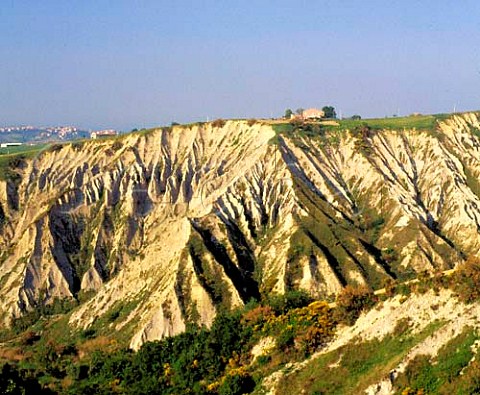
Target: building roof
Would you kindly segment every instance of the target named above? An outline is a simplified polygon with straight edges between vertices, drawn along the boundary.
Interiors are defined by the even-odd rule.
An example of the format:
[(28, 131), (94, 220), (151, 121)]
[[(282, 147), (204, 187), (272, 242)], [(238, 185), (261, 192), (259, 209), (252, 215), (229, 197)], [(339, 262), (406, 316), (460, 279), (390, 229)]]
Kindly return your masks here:
[(303, 118), (321, 118), (325, 116), (325, 114), (323, 110), (318, 109), (314, 108), (310, 108), (303, 111), (302, 114)]

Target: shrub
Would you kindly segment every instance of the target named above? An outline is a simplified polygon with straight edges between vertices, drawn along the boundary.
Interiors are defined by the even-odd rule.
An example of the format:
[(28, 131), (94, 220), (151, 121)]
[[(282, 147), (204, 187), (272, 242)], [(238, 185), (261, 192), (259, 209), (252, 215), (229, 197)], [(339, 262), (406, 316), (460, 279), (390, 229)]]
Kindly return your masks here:
[(52, 144), (48, 149), (49, 152), (57, 152), (61, 150), (62, 150), (63, 146), (62, 144), (56, 143), (57, 144)]
[(271, 362), (272, 358), (270, 355), (261, 355), (256, 358), (256, 361), (259, 366), (263, 366), (266, 365)]
[(352, 325), (360, 315), (364, 311), (372, 307), (376, 303), (377, 299), (371, 290), (364, 286), (358, 287), (346, 286), (342, 292), (337, 297), (336, 304), (337, 302), (337, 307), (335, 311), (335, 318), (340, 322), (342, 322), (348, 325)]
[(453, 290), (461, 301), (468, 303), (470, 303), (480, 298), (480, 259), (474, 256), (470, 256), (461, 268), (460, 268), (452, 275), (452, 286)]
[(401, 283), (395, 287), (395, 293), (398, 294), (406, 296), (409, 296), (412, 292), (412, 286), (411, 284)]
[(116, 140), (113, 144), (112, 146), (112, 150), (115, 151), (119, 151), (123, 146), (123, 145), (120, 141)]
[(366, 139), (372, 137), (373, 133), (372, 129), (371, 128), (368, 124), (364, 122), (361, 126), (354, 127), (352, 131), (351, 129), (351, 133), (354, 137), (362, 139)]
[(27, 371), (20, 370), (9, 364), (4, 364), (0, 370), (0, 393), (5, 394), (43, 394), (50, 393), (50, 391), (42, 389), (36, 378), (29, 377)]
[(336, 324), (332, 316), (330, 308), (326, 302), (321, 302), (317, 301), (312, 303), (307, 306), (290, 310), (285, 314), (269, 319), (264, 327), (265, 333), (276, 337), (276, 343), (277, 349), (284, 351), (293, 347), (298, 351), (302, 351), (303, 355), (307, 355), (315, 351), (329, 341), (333, 335)]
[(401, 395), (425, 395), (425, 391), (422, 389), (413, 389), (409, 387), (406, 387), (401, 393)]
[(96, 336), (96, 332), (95, 329), (91, 328), (83, 330), (80, 334), (80, 338), (86, 340), (94, 338)]
[(400, 336), (405, 334), (409, 330), (411, 323), (411, 322), (410, 318), (403, 318), (398, 321), (394, 328), (393, 333), (394, 336)]
[(247, 394), (253, 391), (255, 387), (255, 382), (249, 374), (245, 372), (238, 373), (232, 374), (227, 375), (218, 388), (218, 395), (236, 395)]
[(309, 326), (306, 332), (300, 339), (301, 344), (303, 351), (305, 355), (309, 355), (316, 351), (325, 345), (326, 341), (331, 336), (326, 336), (325, 328), (320, 327), (316, 326)]
[[(421, 382), (425, 383), (425, 380), (430, 381), (435, 381), (436, 379), (430, 370), (432, 363), (429, 356), (425, 355), (418, 355), (409, 362), (404, 372), (397, 377), (397, 385), (402, 386), (404, 389), (401, 394), (412, 395), (424, 394), (423, 389), (415, 384)], [(428, 386), (431, 383), (427, 382)]]
[(370, 155), (373, 151), (369, 139), (374, 135), (374, 131), (365, 123), (361, 126), (356, 127), (350, 132), (355, 139), (354, 145), (356, 150), (360, 151), (364, 155)]
[(292, 325), (288, 325), (287, 327), (283, 329), (277, 337), (276, 340), (276, 345), (279, 350), (284, 351), (294, 345), (295, 336), (295, 332), (293, 327)]
[(273, 309), (269, 306), (259, 306), (255, 308), (244, 313), (240, 322), (244, 325), (255, 327), (256, 326), (260, 326), (264, 324), (275, 316)]
[(304, 307), (308, 305), (313, 302), (313, 298), (304, 290), (295, 290), (291, 291), (287, 291), (282, 295), (274, 295), (269, 297), (266, 302), (273, 309), (276, 314), (282, 314), (287, 312), (292, 309)]
[(39, 340), (40, 340), (40, 336), (35, 332), (31, 330), (29, 330), (22, 335), (20, 341), (21, 345), (26, 346), (30, 346), (32, 345)]
[[(384, 249), (383, 249), (381, 253), (382, 258), (385, 262), (389, 264), (395, 261), (398, 257), (396, 252), (393, 248), (389, 247)], [(382, 223), (383, 225), (383, 220)]]
[(212, 126), (215, 127), (221, 128), (225, 126), (226, 122), (224, 119), (217, 119), (213, 121), (212, 122)]
[(71, 146), (74, 151), (79, 151), (83, 148), (84, 144), (84, 142), (80, 141), (74, 141), (76, 142), (72, 142)]
[(389, 278), (384, 282), (385, 294), (388, 297), (392, 297), (395, 295), (396, 289), (396, 284), (395, 280)]
[(441, 394), (476, 394), (480, 393), (480, 362), (473, 360), (468, 366), (457, 379), (452, 381), (451, 383), (447, 383), (442, 390)]

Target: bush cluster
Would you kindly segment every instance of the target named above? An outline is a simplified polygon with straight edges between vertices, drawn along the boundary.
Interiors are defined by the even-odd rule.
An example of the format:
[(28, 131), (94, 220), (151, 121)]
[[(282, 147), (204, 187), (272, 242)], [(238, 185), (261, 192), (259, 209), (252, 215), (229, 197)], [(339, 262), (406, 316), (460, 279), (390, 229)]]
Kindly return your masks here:
[(451, 287), (461, 301), (468, 303), (470, 303), (480, 299), (480, 259), (474, 256), (470, 256), (466, 261), (453, 275), (451, 279)]
[(362, 312), (369, 309), (376, 303), (378, 299), (370, 289), (366, 287), (355, 287), (348, 285), (344, 289), (337, 297), (336, 302), (335, 317), (337, 321), (349, 325), (353, 325)]
[(262, 328), (263, 334), (275, 336), (277, 348), (282, 351), (290, 351), (294, 350), (304, 355), (309, 355), (326, 344), (332, 337), (336, 326), (331, 310), (326, 302), (321, 302), (317, 301), (312, 303), (307, 306), (291, 309), (285, 314), (276, 316), (270, 315)]
[(211, 123), (213, 127), (221, 128), (225, 126), (226, 122), (224, 119), (217, 119), (213, 121), (211, 122), (213, 123)]
[(0, 394), (10, 394), (14, 395), (19, 394), (36, 394), (40, 395), (45, 394), (53, 394), (50, 390), (43, 388), (39, 383), (38, 379), (32, 376), (32, 374), (26, 370), (17, 368), (7, 363), (0, 368)]

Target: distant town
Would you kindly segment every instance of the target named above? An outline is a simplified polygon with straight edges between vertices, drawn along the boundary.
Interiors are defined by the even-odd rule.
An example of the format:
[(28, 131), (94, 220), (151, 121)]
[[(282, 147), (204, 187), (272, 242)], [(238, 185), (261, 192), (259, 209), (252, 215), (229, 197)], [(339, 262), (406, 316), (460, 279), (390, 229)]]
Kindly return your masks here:
[(26, 144), (31, 144), (46, 143), (60, 141), (69, 141), (79, 139), (85, 139), (90, 138), (95, 139), (116, 136), (118, 132), (112, 129), (90, 131), (92, 130), (83, 130), (73, 126), (36, 127), (38, 126), (25, 125), (27, 126), (14, 126), (0, 127), (0, 148), (15, 146)]

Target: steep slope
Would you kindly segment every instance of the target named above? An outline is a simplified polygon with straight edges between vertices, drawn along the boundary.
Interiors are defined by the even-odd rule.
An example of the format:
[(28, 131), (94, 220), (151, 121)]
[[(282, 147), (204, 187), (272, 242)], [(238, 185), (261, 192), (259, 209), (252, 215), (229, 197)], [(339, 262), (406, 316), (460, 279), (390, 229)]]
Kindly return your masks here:
[[(478, 356), (478, 330), (480, 326), (479, 313), (480, 306), (478, 302), (467, 304), (462, 303), (447, 289), (441, 289), (436, 292), (431, 290), (425, 293), (413, 293), (407, 296), (399, 294), (382, 302), (369, 311), (363, 313), (353, 326), (340, 326), (333, 341), (309, 358), (285, 366), (266, 377), (261, 388), (256, 393), (270, 394), (297, 393), (359, 394), (382, 395), (404, 393), (421, 393), (436, 394), (459, 393), (478, 393), (462, 391), (454, 386), (467, 383), (474, 388), (474, 382), (478, 383), (478, 368), (474, 363)], [(405, 372), (410, 370), (410, 380), (420, 386), (407, 391)], [(470, 375), (477, 378), (473, 383), (468, 383)], [(419, 360), (426, 364), (419, 364)]]
[(128, 331), (134, 349), (147, 341), (181, 332), (189, 321), (209, 325), (219, 309), (237, 306), (268, 293), (303, 288), (319, 298), (339, 292), (346, 284), (364, 284), (377, 289), (390, 278), (408, 278), (424, 270), (432, 272), (454, 267), (467, 255), (478, 252), (480, 209), (478, 114), (465, 114), (440, 122), (436, 130), (319, 130), (312, 134), (300, 129), (275, 132), (276, 125), (238, 121), (219, 122), (161, 129), (128, 135), (116, 140), (92, 141), (52, 147), (32, 160), (17, 160), (0, 183), (0, 307), (4, 324), (41, 304), (55, 303), (58, 298), (75, 298), (83, 301), (70, 317), (72, 327), (88, 327), (101, 316), (121, 308), (127, 313), (111, 320), (110, 329)]

